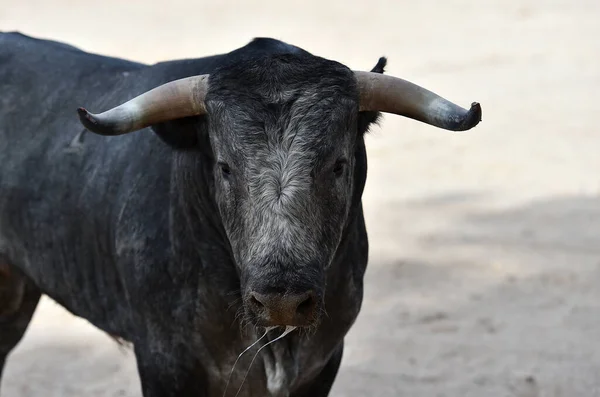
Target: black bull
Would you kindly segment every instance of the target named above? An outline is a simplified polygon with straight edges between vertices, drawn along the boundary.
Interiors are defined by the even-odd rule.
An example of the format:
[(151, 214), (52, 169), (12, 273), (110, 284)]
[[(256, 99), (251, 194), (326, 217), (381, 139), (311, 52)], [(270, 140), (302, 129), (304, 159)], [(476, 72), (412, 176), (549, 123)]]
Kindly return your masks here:
[[(386, 60), (382, 58), (370, 73), (354, 73), (344, 66), (312, 55), (301, 49), (272, 39), (258, 39), (228, 54), (148, 65), (90, 54), (64, 44), (8, 33), (0, 36), (0, 373), (8, 354), (22, 337), (42, 292), (114, 337), (133, 343), (144, 396), (223, 396), (236, 356), (268, 329), (262, 344), (279, 336), (285, 327), (297, 330), (260, 351), (240, 395), (327, 396), (341, 362), (344, 337), (359, 313), (369, 246), (360, 202), (368, 168), (363, 136), (382, 111), (400, 114), (447, 129), (466, 130), (478, 123), (482, 112), (476, 103), (467, 111), (421, 89), (382, 75)], [(163, 92), (98, 116), (76, 107), (106, 110), (167, 83)], [(230, 378), (229, 393), (236, 394), (250, 361), (249, 356), (241, 360)], [(177, 87), (168, 82), (199, 75), (181, 85)]]

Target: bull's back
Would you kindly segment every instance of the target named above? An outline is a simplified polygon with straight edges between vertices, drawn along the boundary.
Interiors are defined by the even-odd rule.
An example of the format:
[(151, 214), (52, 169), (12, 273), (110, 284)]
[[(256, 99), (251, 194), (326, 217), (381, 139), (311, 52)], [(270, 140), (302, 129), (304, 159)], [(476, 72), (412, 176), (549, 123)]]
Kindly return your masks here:
[[(6, 214), (11, 211), (24, 217), (38, 211), (36, 219), (60, 221), (60, 218), (47, 219), (48, 215), (57, 216), (58, 209), (77, 204), (72, 196), (77, 194), (81, 187), (90, 182), (90, 175), (97, 171), (94, 165), (101, 165), (103, 156), (121, 146), (119, 142), (100, 139), (89, 134), (85, 137), (75, 109), (83, 103), (102, 104), (123, 82), (127, 75), (142, 69), (144, 65), (85, 53), (65, 44), (35, 39), (16, 33), (0, 33), (0, 158), (2, 165), (0, 169), (0, 251), (5, 240), (10, 218)], [(41, 221), (34, 222), (29, 219), (20, 219), (23, 228), (27, 227), (32, 237), (37, 232), (44, 231)], [(96, 97), (92, 102), (89, 96)]]

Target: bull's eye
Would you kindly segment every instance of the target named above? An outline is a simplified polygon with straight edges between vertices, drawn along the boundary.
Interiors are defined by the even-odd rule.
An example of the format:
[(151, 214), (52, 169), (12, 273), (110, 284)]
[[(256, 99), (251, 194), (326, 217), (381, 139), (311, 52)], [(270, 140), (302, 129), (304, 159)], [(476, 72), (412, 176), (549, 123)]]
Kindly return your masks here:
[(231, 170), (228, 164), (223, 162), (219, 162), (218, 165), (219, 168), (222, 174), (226, 177), (230, 175), (231, 174)]
[(347, 162), (347, 160), (345, 159), (338, 159), (335, 164), (333, 170), (334, 175), (337, 177), (339, 177), (343, 175)]

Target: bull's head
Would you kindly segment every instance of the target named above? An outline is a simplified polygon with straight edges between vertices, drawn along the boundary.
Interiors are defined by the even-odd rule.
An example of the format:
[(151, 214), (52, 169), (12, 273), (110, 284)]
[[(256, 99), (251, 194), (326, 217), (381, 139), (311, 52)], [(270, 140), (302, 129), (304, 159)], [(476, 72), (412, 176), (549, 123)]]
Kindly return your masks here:
[(96, 115), (79, 108), (80, 119), (90, 131), (105, 135), (124, 134), (166, 121), (205, 114), (213, 162), (214, 198), (240, 274), (245, 309), (255, 324), (266, 326), (283, 325), (310, 326), (318, 320), (325, 289), (325, 276), (339, 246), (354, 209), (359, 206), (366, 170), (362, 132), (366, 129), (365, 117), (372, 121), (378, 111), (398, 114), (449, 130), (468, 130), (481, 120), (481, 108), (475, 103), (466, 110), (423, 88), (401, 79), (381, 74), (386, 60), (381, 59), (374, 72), (353, 72), (341, 64), (313, 56), (280, 55), (234, 64), (221, 68), (211, 75), (194, 76), (164, 84), (106, 112)]

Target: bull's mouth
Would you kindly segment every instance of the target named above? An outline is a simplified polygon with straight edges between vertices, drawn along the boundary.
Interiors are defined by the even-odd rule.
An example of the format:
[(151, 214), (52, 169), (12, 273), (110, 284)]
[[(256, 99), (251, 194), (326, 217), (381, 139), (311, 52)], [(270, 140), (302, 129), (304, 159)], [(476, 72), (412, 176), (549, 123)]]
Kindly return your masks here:
[(246, 314), (250, 322), (256, 326), (268, 328), (273, 327), (298, 327), (307, 328), (316, 326), (319, 320), (322, 304), (322, 298), (312, 290), (301, 293), (262, 293), (255, 291), (251, 291), (245, 295), (244, 306)]
[[(246, 376), (259, 353), (270, 346), (271, 354), (264, 356), (265, 371), (270, 383), (279, 385), (280, 388), (285, 390), (292, 384), (297, 376), (297, 371), (293, 371), (297, 366), (295, 355), (296, 347), (298, 346), (296, 337), (291, 339), (287, 336), (298, 328), (294, 326), (289, 326), (275, 330), (280, 327), (266, 327), (258, 338), (240, 353), (234, 363), (227, 381), (223, 395), (227, 395), (227, 391), (229, 387), (232, 375), (241, 357), (256, 346), (260, 346), (251, 359), (250, 366), (246, 371)], [(284, 338), (287, 338), (283, 347), (273, 345)], [(244, 384), (246, 378), (245, 376), (235, 395), (238, 395)], [(292, 363), (292, 371), (289, 370), (289, 363)], [(278, 331), (278, 334), (273, 335), (272, 331)], [(262, 346), (258, 345), (264, 340)]]

